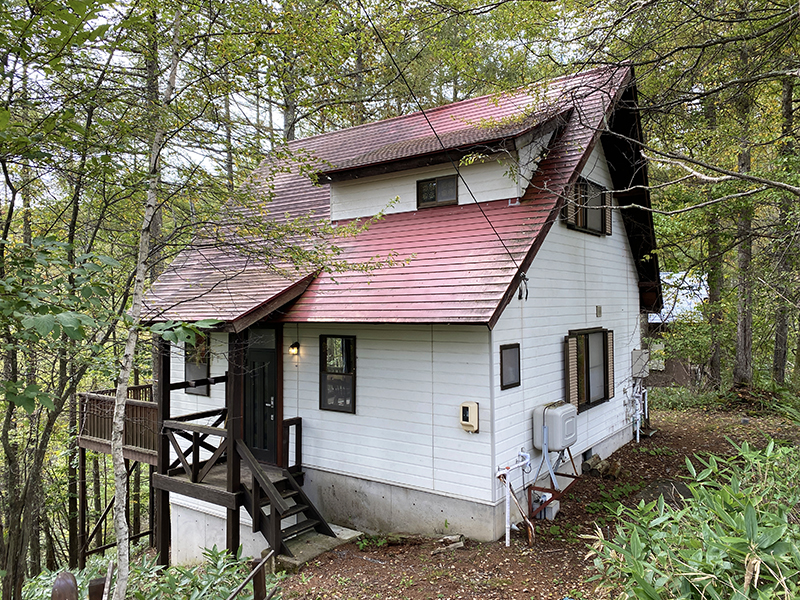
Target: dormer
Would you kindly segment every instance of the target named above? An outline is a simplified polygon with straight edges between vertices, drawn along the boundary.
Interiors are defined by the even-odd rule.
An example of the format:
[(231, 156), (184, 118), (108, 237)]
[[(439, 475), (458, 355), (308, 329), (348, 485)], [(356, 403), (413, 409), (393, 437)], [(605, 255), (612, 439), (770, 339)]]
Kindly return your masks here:
[[(490, 126), (483, 124), (461, 123), (460, 128), (437, 136), (425, 135), (405, 140), (394, 140), (322, 171), (319, 175), (320, 181), (329, 183), (331, 221), (373, 216), (383, 210), (388, 214), (417, 211), (443, 205), (506, 200), (513, 204), (521, 198), (562, 120), (561, 115), (541, 120), (529, 118), (510, 124)], [(402, 137), (405, 128), (397, 127), (397, 135)]]

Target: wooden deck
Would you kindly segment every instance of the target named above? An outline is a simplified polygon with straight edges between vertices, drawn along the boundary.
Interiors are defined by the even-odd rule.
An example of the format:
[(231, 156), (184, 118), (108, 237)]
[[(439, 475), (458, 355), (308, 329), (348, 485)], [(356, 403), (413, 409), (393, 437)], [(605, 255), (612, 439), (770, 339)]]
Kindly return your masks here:
[[(156, 488), (188, 496), (231, 509), (239, 508), (244, 503), (243, 492), (233, 493), (227, 491), (227, 476), (228, 470), (227, 463), (221, 462), (212, 467), (201, 483), (193, 483), (187, 473), (181, 469), (175, 469), (173, 473), (166, 475), (153, 474), (153, 483)], [(259, 463), (271, 482), (275, 484), (286, 479), (283, 474), (283, 470), (273, 465)], [(240, 468), (240, 483), (248, 488), (252, 488), (252, 474), (246, 465), (242, 464)]]

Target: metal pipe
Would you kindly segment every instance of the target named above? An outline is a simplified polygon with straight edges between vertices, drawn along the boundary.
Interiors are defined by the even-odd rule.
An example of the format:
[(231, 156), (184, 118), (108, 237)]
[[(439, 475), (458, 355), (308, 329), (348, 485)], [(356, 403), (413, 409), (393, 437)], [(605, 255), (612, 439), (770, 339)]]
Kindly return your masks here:
[(519, 468), (526, 468), (530, 463), (530, 454), (520, 451), (518, 455), (518, 461), (512, 465), (498, 469), (496, 476), (504, 482), (506, 494), (505, 503), (506, 514), (505, 545), (506, 547), (510, 546), (510, 531), (511, 527), (510, 518), (510, 506), (511, 496), (509, 475), (511, 470)]

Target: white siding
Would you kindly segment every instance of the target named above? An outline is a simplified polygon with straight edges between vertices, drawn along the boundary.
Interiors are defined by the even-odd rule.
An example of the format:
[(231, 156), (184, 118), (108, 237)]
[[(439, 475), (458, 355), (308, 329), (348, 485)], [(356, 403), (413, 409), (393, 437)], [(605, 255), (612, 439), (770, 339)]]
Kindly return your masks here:
[[(455, 174), (455, 170), (450, 164), (407, 170), (394, 173), (335, 183), (330, 184), (331, 220), (371, 217), (384, 209), (388, 213), (416, 211), (416, 184), (418, 180)], [(543, 146), (548, 142), (551, 134), (536, 139), (519, 150), (522, 164), (518, 164), (516, 153), (493, 157), (482, 162), (459, 167), (463, 180), (459, 182), (458, 196), (460, 205), (474, 203), (472, 194), (478, 202), (519, 198), (521, 194), (520, 183), (525, 187)]]
[[(188, 394), (183, 390), (176, 390), (171, 393), (171, 417), (202, 411), (225, 407), (225, 384), (221, 383), (210, 387), (210, 396), (203, 396)], [(227, 369), (228, 333), (211, 333), (211, 352), (210, 375), (211, 377), (224, 375)], [(184, 360), (184, 347), (173, 345), (171, 349), (170, 372), (170, 382), (175, 383), (185, 381)]]
[[(581, 413), (578, 417), (578, 443), (571, 449), (577, 460), (582, 452), (629, 426), (626, 409), (626, 398), (631, 386), (631, 351), (640, 345), (638, 279), (621, 217), (616, 211), (613, 216), (613, 236), (601, 237), (569, 229), (559, 220), (550, 230), (528, 273), (528, 298), (519, 300), (516, 294), (492, 332), (492, 363), (494, 382), (496, 457), (500, 466), (514, 461), (520, 448), (532, 449), (532, 414), (534, 406), (563, 400), (565, 395), (563, 342), (569, 330), (597, 327), (613, 330), (615, 341), (615, 396), (608, 402)], [(500, 391), (499, 346), (510, 343), (521, 343), (521, 386)], [(612, 188), (602, 150), (598, 145), (582, 175)], [(602, 317), (596, 317), (596, 306), (602, 306)], [(522, 474), (513, 483), (521, 488)], [(534, 452), (535, 464), (538, 464), (538, 452)], [(497, 497), (502, 492), (497, 485)]]
[[(371, 480), (483, 501), (491, 500), (491, 440), (489, 386), (488, 330), (483, 327), (447, 326), (398, 326), (288, 325), (284, 331), (284, 414), (286, 418), (298, 415), (303, 418), (303, 462), (310, 467)], [(323, 334), (356, 335), (356, 414), (319, 410), (319, 336)], [(459, 405), (467, 399), (480, 402), (481, 430), (477, 435), (464, 432), (459, 423)], [(287, 357), (286, 350), (293, 341), (300, 341), (299, 357)]]

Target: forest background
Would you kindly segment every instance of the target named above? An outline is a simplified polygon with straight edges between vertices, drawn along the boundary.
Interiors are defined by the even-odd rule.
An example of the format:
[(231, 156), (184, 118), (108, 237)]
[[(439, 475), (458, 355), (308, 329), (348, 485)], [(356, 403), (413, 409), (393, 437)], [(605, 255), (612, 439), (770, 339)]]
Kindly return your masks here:
[[(24, 578), (77, 560), (76, 391), (109, 388), (118, 377), (129, 328), (142, 333), (129, 382), (151, 378), (149, 332), (129, 317), (137, 271), (152, 280), (198, 231), (207, 231), (224, 202), (249, 202), (242, 181), (270, 153), (303, 165), (306, 158), (287, 154), (283, 142), (484, 94), (495, 94), (591, 67), (628, 61), (635, 69), (662, 271), (670, 273), (669, 288), (701, 287), (706, 299), (680, 318), (666, 339), (666, 352), (701, 366), (698, 384), (711, 389), (756, 388), (791, 393), (800, 383), (798, 360), (798, 199), (800, 195), (795, 118), (800, 61), (798, 4), (782, 0), (519, 1), (431, 0), (227, 0), (6, 0), (0, 7), (0, 394), (0, 561), (4, 598), (18, 598)], [(92, 456), (90, 469), (98, 500), (111, 478), (103, 456)], [(295, 221), (270, 232), (276, 254), (293, 252), (281, 241), (309, 224)], [(323, 265), (335, 260), (335, 235), (317, 256), (290, 257)]]

